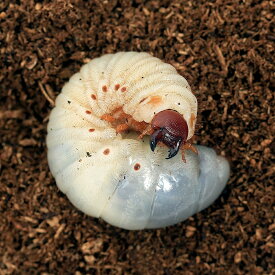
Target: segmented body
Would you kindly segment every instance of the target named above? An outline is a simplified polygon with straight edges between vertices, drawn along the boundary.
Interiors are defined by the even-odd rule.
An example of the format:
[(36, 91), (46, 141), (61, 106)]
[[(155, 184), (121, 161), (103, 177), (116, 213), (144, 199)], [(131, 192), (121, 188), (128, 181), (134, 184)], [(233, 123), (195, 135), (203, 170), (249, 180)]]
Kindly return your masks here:
[[(180, 177), (185, 174), (193, 174), (194, 178), (185, 186), (190, 186), (191, 182), (198, 186), (199, 169), (197, 156), (190, 152), (187, 155), (187, 164), (182, 163), (178, 157), (169, 160), (169, 168), (164, 156), (168, 150), (159, 147), (153, 154), (150, 149), (147, 141), (137, 139), (140, 133), (132, 132), (128, 133), (124, 131), (118, 132), (116, 128), (121, 118), (130, 119), (134, 130), (144, 129), (152, 120), (155, 114), (163, 110), (170, 109), (175, 110), (184, 116), (189, 130), (187, 140), (193, 137), (197, 112), (197, 101), (185, 79), (176, 72), (175, 68), (146, 53), (126, 52), (114, 54), (109, 54), (93, 60), (81, 68), (80, 72), (73, 75), (68, 83), (63, 87), (62, 92), (57, 98), (55, 107), (52, 111), (50, 117), (47, 140), (49, 165), (59, 187), (79, 209), (92, 216), (101, 217), (113, 224), (128, 229), (136, 229), (148, 227), (159, 227), (175, 223), (186, 218), (186, 214), (182, 216), (178, 212), (174, 215), (173, 221), (164, 217), (155, 223), (153, 216), (158, 214), (165, 205), (161, 206), (159, 201), (165, 195), (170, 196), (166, 189), (173, 190), (165, 173), (170, 173), (170, 182), (177, 181), (171, 174), (179, 175), (181, 170), (187, 170)], [(186, 194), (180, 197), (174, 202), (176, 208), (183, 204), (182, 197), (188, 197), (189, 188)], [(194, 200), (195, 206), (187, 216), (196, 212), (199, 208)], [(199, 189), (194, 189), (191, 195), (199, 194)], [(166, 200), (170, 202), (172, 208), (171, 197)]]

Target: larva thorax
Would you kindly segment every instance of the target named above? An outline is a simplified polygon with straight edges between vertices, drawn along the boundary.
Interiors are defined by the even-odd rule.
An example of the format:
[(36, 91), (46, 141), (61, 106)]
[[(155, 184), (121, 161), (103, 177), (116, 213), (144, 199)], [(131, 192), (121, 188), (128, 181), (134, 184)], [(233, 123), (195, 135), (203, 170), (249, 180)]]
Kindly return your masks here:
[[(127, 53), (118, 53), (114, 55), (107, 55), (93, 60), (82, 68), (80, 72), (82, 82), (93, 113), (111, 123), (112, 127), (116, 127), (127, 122), (120, 120), (125, 118), (133, 124), (128, 123), (131, 129), (138, 130), (146, 128), (145, 123), (150, 124), (154, 116), (161, 111), (168, 109), (172, 109), (182, 114), (188, 125), (189, 130), (187, 140), (193, 136), (195, 124), (197, 108), (197, 102), (195, 97), (192, 93), (186, 80), (176, 72), (175, 68), (146, 53), (139, 53), (129, 52)], [(123, 116), (118, 117), (114, 116), (118, 109)], [(111, 116), (116, 117), (116, 121), (111, 121)], [(119, 127), (118, 132), (122, 132), (123, 128)], [(139, 126), (138, 122), (142, 123)]]

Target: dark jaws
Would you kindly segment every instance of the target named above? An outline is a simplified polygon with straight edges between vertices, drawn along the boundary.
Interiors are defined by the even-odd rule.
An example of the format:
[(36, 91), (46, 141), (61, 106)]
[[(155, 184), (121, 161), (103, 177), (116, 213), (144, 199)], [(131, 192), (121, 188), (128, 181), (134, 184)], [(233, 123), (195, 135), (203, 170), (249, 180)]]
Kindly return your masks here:
[(175, 156), (178, 152), (180, 148), (182, 140), (180, 139), (179, 139), (176, 144), (176, 146), (169, 149), (169, 154), (167, 158), (165, 159), (169, 159)]
[(153, 133), (150, 138), (150, 147), (153, 152), (154, 152), (157, 145), (160, 140), (170, 148), (169, 151), (168, 157), (165, 159), (169, 159), (175, 156), (178, 152), (181, 146), (182, 140), (182, 138), (171, 135), (166, 129), (162, 128), (160, 128)]
[(155, 148), (156, 148), (157, 144), (160, 140), (162, 135), (162, 129), (160, 129), (156, 130), (151, 136), (150, 141), (150, 147), (153, 152), (154, 152)]

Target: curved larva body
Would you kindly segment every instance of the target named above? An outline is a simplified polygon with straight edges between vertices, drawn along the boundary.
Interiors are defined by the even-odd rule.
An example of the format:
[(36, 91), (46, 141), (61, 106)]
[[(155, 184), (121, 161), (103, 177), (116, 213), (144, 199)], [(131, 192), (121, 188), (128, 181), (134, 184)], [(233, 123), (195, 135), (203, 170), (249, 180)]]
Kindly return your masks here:
[(172, 109), (182, 114), (188, 125), (189, 130), (187, 140), (193, 136), (197, 111), (197, 102), (186, 80), (178, 74), (173, 67), (145, 53), (128, 52), (109, 54), (93, 60), (81, 68), (80, 72), (72, 76), (70, 80), (63, 88), (56, 101), (56, 107), (52, 110), (48, 127), (47, 141), (49, 166), (58, 186), (69, 198), (76, 207), (89, 215), (102, 218), (112, 224), (123, 228), (131, 229), (155, 228), (173, 224), (183, 220), (206, 207), (215, 200), (222, 190), (229, 176), (229, 167), (226, 160), (217, 156), (212, 149), (198, 146), (198, 155), (189, 151), (185, 152), (186, 164), (182, 161), (180, 155), (168, 160), (164, 159), (168, 148), (158, 147), (154, 153), (149, 148), (147, 137), (140, 141), (135, 133), (125, 134), (117, 133), (110, 123), (100, 118), (104, 115), (109, 114), (121, 107), (123, 112), (129, 115), (136, 121), (150, 123), (155, 114), (163, 110)]

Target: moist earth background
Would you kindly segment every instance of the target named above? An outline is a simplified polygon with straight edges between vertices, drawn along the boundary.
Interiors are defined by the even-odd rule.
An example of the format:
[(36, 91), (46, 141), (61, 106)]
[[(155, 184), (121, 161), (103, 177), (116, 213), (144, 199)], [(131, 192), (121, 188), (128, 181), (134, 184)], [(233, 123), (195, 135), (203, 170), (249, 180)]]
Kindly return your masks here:
[[(274, 197), (273, 176), (274, 146), (271, 139), (274, 132), (274, 107), (272, 75), (274, 71), (274, 32), (272, 33), (272, 1), (214, 1), (143, 1), (139, 0), (73, 1), (13, 1), (3, 0), (0, 4), (0, 174), (0, 274), (231, 274), (273, 274), (274, 270), (274, 240), (271, 233), (275, 230), (273, 201)], [(229, 159), (232, 171), (228, 185), (219, 199), (210, 207), (179, 224), (158, 230), (128, 231), (111, 226), (103, 221), (87, 216), (76, 209), (58, 189), (47, 165), (45, 140), (47, 123), (52, 104), (64, 84), (84, 63), (103, 54), (130, 50), (148, 52), (173, 65), (186, 78), (199, 101), (198, 122), (196, 133), (196, 142), (211, 147)]]

